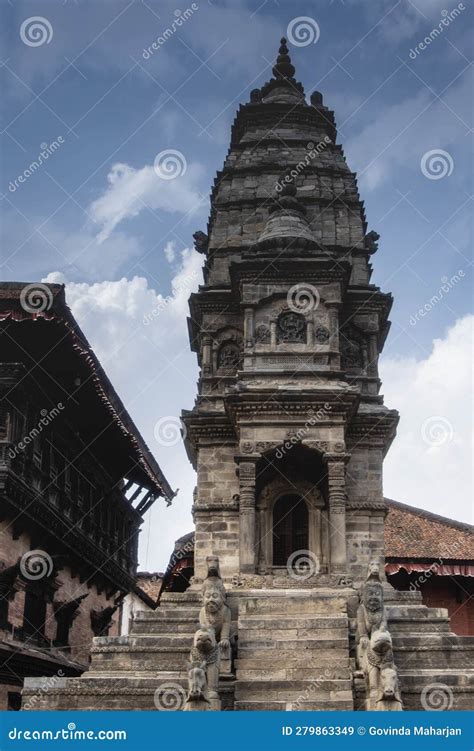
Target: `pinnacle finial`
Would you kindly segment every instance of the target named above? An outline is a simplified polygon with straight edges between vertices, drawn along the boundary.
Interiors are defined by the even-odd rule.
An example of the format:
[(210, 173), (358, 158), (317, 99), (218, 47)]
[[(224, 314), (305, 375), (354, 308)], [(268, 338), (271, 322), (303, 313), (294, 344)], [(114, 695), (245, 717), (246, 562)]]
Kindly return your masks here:
[(295, 69), (291, 62), (291, 60), (288, 52), (287, 41), (285, 37), (281, 37), (279, 51), (276, 63), (273, 69), (273, 74), (275, 78), (293, 78), (295, 71)]

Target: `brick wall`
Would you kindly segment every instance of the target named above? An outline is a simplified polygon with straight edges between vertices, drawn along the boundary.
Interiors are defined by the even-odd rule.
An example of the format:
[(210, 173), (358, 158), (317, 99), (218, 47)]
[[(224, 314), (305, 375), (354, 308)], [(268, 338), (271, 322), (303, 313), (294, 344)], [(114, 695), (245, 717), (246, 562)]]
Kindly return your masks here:
[[(54, 614), (53, 603), (67, 602), (78, 597), (83, 594), (88, 594), (80, 605), (72, 625), (69, 636), (70, 652), (66, 652), (75, 661), (87, 665), (90, 648), (93, 636), (90, 618), (91, 610), (99, 610), (113, 604), (113, 600), (107, 597), (104, 591), (99, 594), (96, 586), (81, 582), (77, 573), (72, 574), (70, 568), (62, 568), (56, 573), (55, 582), (57, 588), (54, 594), (53, 602), (47, 602), (45, 632), (46, 639), (55, 640), (57, 624)], [(30, 537), (26, 534), (21, 534), (17, 540), (13, 538), (11, 525), (6, 521), (1, 521), (0, 526), (0, 561), (7, 567), (15, 564), (31, 547)], [(21, 628), (23, 624), (25, 595), (23, 582), (19, 579), (19, 588), (14, 597), (9, 603), (8, 620), (17, 629)], [(117, 625), (111, 629), (110, 634), (117, 633)], [(0, 639), (8, 634), (4, 631), (0, 630)]]

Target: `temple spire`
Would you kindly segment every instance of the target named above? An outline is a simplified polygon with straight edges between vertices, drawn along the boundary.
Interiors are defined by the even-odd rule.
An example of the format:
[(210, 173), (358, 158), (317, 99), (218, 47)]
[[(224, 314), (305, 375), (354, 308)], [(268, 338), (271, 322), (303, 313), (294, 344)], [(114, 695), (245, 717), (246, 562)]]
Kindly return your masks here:
[(250, 101), (255, 102), (261, 101), (264, 103), (273, 102), (293, 104), (304, 102), (304, 89), (301, 83), (297, 82), (294, 77), (295, 72), (295, 68), (291, 61), (286, 38), (282, 37), (280, 41), (280, 45), (276, 62), (272, 69), (273, 75), (272, 79), (265, 84), (261, 90), (253, 90)]
[(291, 61), (288, 50), (286, 37), (281, 37), (279, 51), (276, 63), (273, 68), (273, 74), (276, 79), (281, 78), (293, 78), (295, 73), (295, 69)]

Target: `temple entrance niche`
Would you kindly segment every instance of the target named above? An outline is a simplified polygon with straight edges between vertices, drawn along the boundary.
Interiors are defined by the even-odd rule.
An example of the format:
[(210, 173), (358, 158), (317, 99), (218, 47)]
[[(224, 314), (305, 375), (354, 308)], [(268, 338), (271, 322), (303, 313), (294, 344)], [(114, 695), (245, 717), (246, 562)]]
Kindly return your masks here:
[(328, 572), (329, 547), (327, 499), (327, 475), (325, 465), (318, 451), (296, 444), (284, 455), (281, 449), (276, 449), (263, 455), (257, 465), (257, 475), (256, 495), (258, 570), (261, 574), (290, 572), (293, 567), (305, 559), (314, 572)]

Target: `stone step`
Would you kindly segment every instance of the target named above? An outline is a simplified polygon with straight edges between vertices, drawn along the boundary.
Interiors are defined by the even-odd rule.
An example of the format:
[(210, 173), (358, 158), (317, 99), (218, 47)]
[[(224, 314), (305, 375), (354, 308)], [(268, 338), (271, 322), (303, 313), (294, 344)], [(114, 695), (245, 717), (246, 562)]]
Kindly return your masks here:
[(324, 616), (314, 617), (310, 614), (303, 616), (281, 616), (277, 618), (273, 614), (263, 616), (259, 614), (258, 615), (239, 617), (238, 624), (239, 629), (263, 629), (268, 630), (297, 629), (318, 629), (346, 630), (348, 625), (347, 615), (331, 616)]
[[(152, 711), (181, 709), (185, 701), (187, 682), (186, 674), (181, 671), (163, 671), (147, 677), (133, 675), (93, 676), (87, 673), (80, 678), (59, 678), (53, 687), (46, 682), (47, 689), (41, 689), (41, 681), (51, 681), (46, 678), (26, 679), (23, 691), (23, 702), (27, 703), (32, 697), (37, 696), (33, 709), (64, 710), (148, 710)], [(219, 693), (224, 709), (231, 709), (233, 700), (232, 689), (229, 683), (224, 682), (219, 688)]]
[[(118, 671), (132, 671), (151, 672), (175, 670), (181, 670), (187, 659), (192, 642), (192, 635), (190, 634), (188, 639), (184, 638), (186, 634), (181, 634), (177, 642), (172, 646), (153, 646), (146, 642), (128, 646), (111, 644), (101, 647), (93, 647), (91, 654), (91, 671), (103, 673)], [(142, 640), (147, 638), (142, 636)]]
[(452, 633), (449, 619), (441, 618), (434, 618), (430, 619), (422, 618), (392, 618), (388, 625), (392, 636), (407, 634), (411, 634), (440, 633)]
[[(187, 643), (192, 638), (190, 634), (175, 633), (171, 628), (167, 633), (151, 634), (130, 634), (124, 637), (120, 637), (120, 642), (118, 645), (114, 637), (99, 637), (94, 639), (92, 649), (93, 653), (101, 647), (114, 646), (126, 647), (131, 649), (161, 647), (172, 647), (179, 646), (185, 639)], [(99, 638), (104, 641), (98, 643)]]
[(399, 670), (400, 680), (403, 684), (404, 688), (415, 687), (435, 683), (439, 683), (453, 687), (474, 689), (474, 668), (466, 668), (461, 671), (457, 669), (446, 669), (442, 671), (438, 669), (433, 669)]
[(238, 658), (235, 662), (237, 672), (241, 669), (271, 669), (282, 664), (288, 669), (304, 667), (310, 668), (341, 667), (349, 667), (350, 663), (349, 653), (347, 649), (322, 650), (318, 652), (310, 650), (299, 649), (283, 650), (279, 649), (256, 652), (244, 650), (239, 647)]
[(149, 621), (133, 621), (130, 630), (130, 635), (153, 635), (174, 633), (182, 633), (187, 635), (194, 634), (198, 627), (198, 618), (189, 617), (185, 620), (184, 618)]
[(257, 634), (254, 636), (247, 636), (247, 632), (239, 633), (239, 653), (244, 651), (248, 652), (253, 651), (256, 655), (261, 652), (273, 651), (276, 657), (280, 651), (290, 652), (296, 648), (299, 650), (309, 650), (317, 652), (329, 650), (334, 651), (348, 649), (348, 633), (338, 638), (334, 638), (328, 637), (319, 639), (301, 638), (296, 637), (291, 639), (285, 638), (283, 634), (280, 638), (271, 639), (269, 638), (263, 638)]
[(471, 710), (474, 705), (474, 668), (464, 668), (460, 670), (441, 670), (435, 669), (399, 670), (399, 678), (405, 710), (413, 710), (417, 711), (429, 709), (438, 710)]
[(295, 617), (302, 615), (338, 615), (346, 613), (346, 598), (335, 596), (333, 590), (318, 590), (315, 594), (314, 590), (301, 591), (287, 590), (279, 590), (277, 594), (269, 591), (268, 595), (242, 598), (239, 604), (239, 613), (240, 617), (255, 615), (275, 614), (277, 617), (291, 614)]
[(437, 633), (433, 632), (420, 635), (399, 635), (393, 638), (394, 647), (398, 648), (418, 646), (420, 649), (441, 648), (449, 649), (454, 647), (466, 650), (467, 653), (474, 650), (474, 636), (460, 636), (452, 634)]
[(335, 699), (312, 701), (306, 701), (298, 702), (298, 704), (284, 700), (276, 700), (268, 701), (264, 699), (248, 701), (242, 700), (236, 700), (234, 706), (235, 711), (331, 711), (353, 711), (353, 702), (352, 698), (345, 700), (333, 700)]
[(297, 641), (302, 644), (311, 641), (323, 642), (328, 647), (332, 642), (343, 643), (347, 643), (347, 635), (348, 631), (346, 623), (346, 628), (323, 628), (317, 629), (302, 627), (304, 628), (290, 628), (270, 629), (248, 628), (240, 632), (239, 642), (242, 647), (252, 642), (257, 642), (261, 641), (266, 644), (269, 642), (281, 644), (290, 641)]
[(277, 666), (265, 668), (252, 667), (244, 668), (239, 664), (238, 671), (239, 681), (283, 680), (293, 681), (297, 680), (308, 681), (318, 681), (352, 680), (352, 674), (349, 667), (297, 667)]
[(438, 619), (438, 618), (449, 619), (448, 611), (444, 608), (433, 608), (422, 605), (397, 605), (395, 606), (391, 605), (387, 607), (389, 624), (392, 620), (392, 618), (423, 618), (427, 620)]
[(161, 621), (170, 619), (175, 620), (183, 619), (184, 620), (191, 617), (198, 618), (199, 614), (199, 607), (162, 606), (153, 611), (137, 611), (134, 616), (134, 621), (141, 622), (150, 622)]
[(468, 665), (472, 665), (474, 660), (474, 654), (472, 649), (468, 651), (462, 647), (452, 646), (448, 648), (442, 645), (437, 648), (432, 647), (427, 647), (422, 649), (414, 644), (413, 646), (394, 647), (394, 657), (395, 663), (400, 670), (405, 670), (432, 667), (443, 673), (446, 668), (453, 668), (464, 669)]
[(238, 679), (235, 685), (235, 700), (270, 699), (301, 702), (320, 699), (325, 700), (352, 700), (352, 680), (320, 681), (316, 680), (310, 681), (269, 680), (255, 681), (245, 681)]

